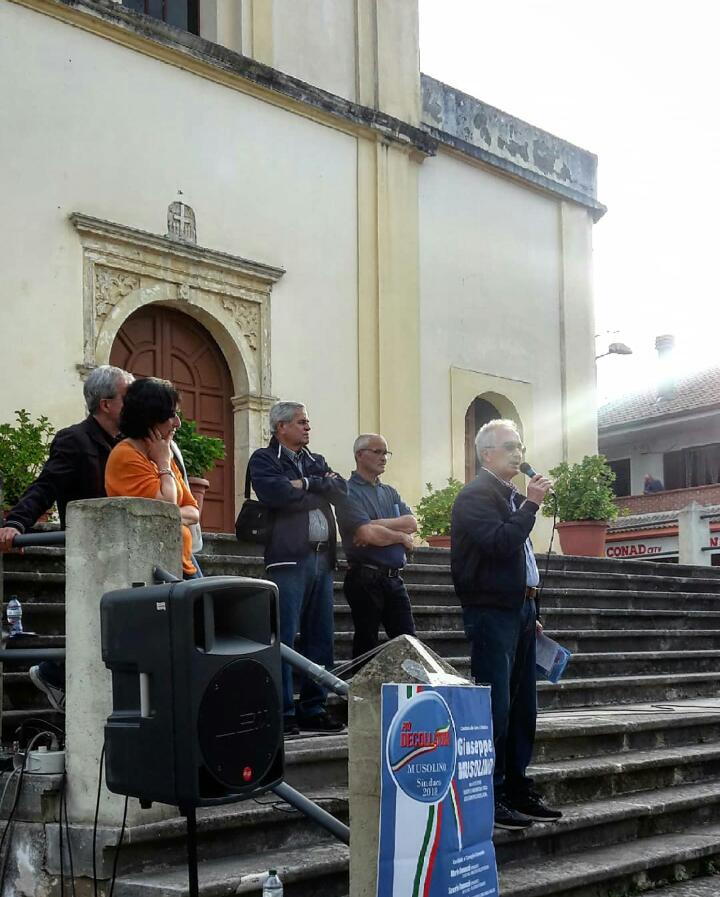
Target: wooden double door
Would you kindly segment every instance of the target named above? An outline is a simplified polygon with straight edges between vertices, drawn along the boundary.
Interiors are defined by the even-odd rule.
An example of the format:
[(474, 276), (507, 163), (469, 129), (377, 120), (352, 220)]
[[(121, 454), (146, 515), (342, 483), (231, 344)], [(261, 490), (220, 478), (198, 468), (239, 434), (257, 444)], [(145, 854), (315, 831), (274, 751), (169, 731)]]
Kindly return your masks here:
[(217, 463), (208, 477), (210, 486), (205, 497), (201, 522), (204, 530), (210, 532), (234, 532), (234, 454), (232, 397), (233, 387), (227, 363), (210, 333), (192, 317), (162, 306), (147, 305), (129, 317), (118, 333), (111, 351), (110, 363), (129, 371), (137, 377), (155, 376), (171, 381), (181, 394), (183, 417), (196, 421), (199, 433), (222, 438), (226, 448), (225, 460)]

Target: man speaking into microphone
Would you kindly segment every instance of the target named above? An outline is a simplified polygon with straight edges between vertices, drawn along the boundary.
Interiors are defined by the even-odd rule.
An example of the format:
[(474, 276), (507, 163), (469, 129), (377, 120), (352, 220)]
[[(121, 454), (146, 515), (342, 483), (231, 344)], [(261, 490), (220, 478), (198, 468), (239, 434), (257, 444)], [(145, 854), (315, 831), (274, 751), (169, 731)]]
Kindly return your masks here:
[(492, 420), (481, 427), (474, 442), (481, 469), (476, 478), (462, 488), (453, 505), (451, 523), (451, 567), (455, 590), (462, 606), (465, 632), (471, 644), (471, 673), (476, 683), (490, 685), (495, 753), (494, 787), (496, 828), (515, 830), (527, 828), (535, 821), (555, 821), (562, 813), (547, 806), (525, 773), (533, 752), (537, 712), (535, 642), (538, 629), (536, 599), (539, 583), (539, 574), (529, 537), (534, 525), (537, 511), (552, 483), (538, 473), (530, 477), (525, 498), (510, 481), (520, 472), (525, 450), (513, 420)]

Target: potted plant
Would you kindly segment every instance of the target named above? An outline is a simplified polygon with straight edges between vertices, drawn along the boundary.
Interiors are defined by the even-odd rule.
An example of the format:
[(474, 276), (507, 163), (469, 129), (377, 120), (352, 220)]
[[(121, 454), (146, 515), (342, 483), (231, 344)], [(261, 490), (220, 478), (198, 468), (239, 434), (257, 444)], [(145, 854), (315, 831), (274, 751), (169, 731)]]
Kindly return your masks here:
[(15, 410), (16, 425), (5, 423), (0, 425), (0, 494), (2, 498), (1, 512), (13, 507), (26, 489), (37, 477), (48, 455), (49, 447), (55, 432), (54, 428), (47, 417), (41, 415), (34, 423), (26, 409)]
[(602, 455), (584, 456), (581, 462), (571, 465), (565, 462), (550, 470), (550, 475), (553, 480), (553, 491), (547, 495), (543, 504), (543, 514), (551, 518), (557, 513), (558, 522), (557, 529), (563, 554), (597, 557), (605, 556), (605, 540), (608, 524), (618, 513), (611, 486), (615, 479), (615, 475)]
[(428, 542), (429, 546), (449, 548), (450, 544), (450, 533), (451, 511), (454, 500), (462, 487), (462, 483), (451, 477), (448, 481), (448, 485), (441, 489), (435, 490), (430, 482), (426, 484), (428, 494), (422, 497), (417, 506), (416, 512), (419, 528), (419, 535)]
[(196, 422), (189, 419), (184, 419), (175, 434), (174, 439), (182, 453), (191, 491), (197, 501), (201, 513), (205, 494), (210, 485), (206, 475), (210, 473), (216, 461), (224, 459), (225, 455), (224, 443), (221, 439), (204, 435), (197, 432)]

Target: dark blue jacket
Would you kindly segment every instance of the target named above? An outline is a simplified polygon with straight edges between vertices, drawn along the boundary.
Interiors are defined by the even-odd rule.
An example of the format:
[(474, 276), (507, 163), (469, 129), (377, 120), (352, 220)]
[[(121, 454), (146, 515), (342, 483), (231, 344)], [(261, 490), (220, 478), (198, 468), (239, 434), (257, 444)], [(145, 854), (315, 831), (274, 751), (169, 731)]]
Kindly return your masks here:
[[(271, 510), (273, 521), (271, 536), (265, 548), (265, 564), (294, 563), (306, 557), (310, 550), (308, 511), (319, 508), (327, 520), (329, 536), (329, 564), (334, 568), (336, 557), (336, 524), (331, 505), (347, 494), (347, 482), (339, 476), (328, 478), (326, 474), (332, 472), (323, 457), (304, 449), (303, 473), (282, 449), (274, 435), (267, 448), (257, 449), (250, 458), (249, 467), (252, 486), (258, 499)], [(308, 480), (307, 490), (295, 488), (289, 482), (304, 477)]]
[(512, 511), (509, 505), (510, 489), (485, 469), (481, 469), (477, 477), (461, 489), (453, 506), (451, 520), (451, 568), (455, 590), (462, 605), (474, 605), (512, 609), (520, 608), (524, 600), (527, 577), (524, 545), (534, 525), (538, 505), (527, 500), (522, 508)]

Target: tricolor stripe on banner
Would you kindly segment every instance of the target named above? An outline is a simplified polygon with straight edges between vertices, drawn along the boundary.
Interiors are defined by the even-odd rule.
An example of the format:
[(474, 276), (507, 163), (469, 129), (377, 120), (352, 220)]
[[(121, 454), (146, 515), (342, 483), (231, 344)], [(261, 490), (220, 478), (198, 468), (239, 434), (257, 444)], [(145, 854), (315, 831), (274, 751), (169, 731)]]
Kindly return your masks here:
[(451, 802), (455, 819), (458, 838), (458, 849), (462, 849), (463, 845), (462, 840), (462, 829), (463, 829), (461, 812), (459, 799), (457, 791), (456, 779), (454, 777), (451, 783), (450, 793)]
[(428, 806), (427, 822), (424, 837), (416, 867), (413, 885), (412, 897), (426, 897), (431, 881), (432, 869), (436, 854), (440, 833), (442, 813), (442, 803)]

